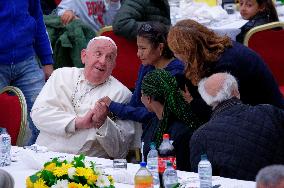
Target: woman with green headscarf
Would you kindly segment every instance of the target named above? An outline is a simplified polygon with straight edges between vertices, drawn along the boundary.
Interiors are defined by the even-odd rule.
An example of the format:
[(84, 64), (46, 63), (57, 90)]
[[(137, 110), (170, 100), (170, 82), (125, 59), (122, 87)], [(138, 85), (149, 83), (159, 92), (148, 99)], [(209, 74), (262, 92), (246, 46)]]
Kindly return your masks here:
[(170, 134), (170, 140), (174, 140), (173, 145), (176, 152), (177, 169), (182, 170), (190, 170), (189, 155), (189, 143), (192, 132), (202, 124), (191, 110), (190, 105), (184, 99), (178, 86), (176, 79), (168, 71), (157, 69), (150, 72), (144, 77), (142, 84), (142, 94), (141, 101), (150, 112), (154, 112), (157, 117), (153, 118), (150, 122), (144, 129), (142, 138), (144, 142), (144, 149), (143, 153), (146, 155), (149, 150), (149, 143), (154, 141), (158, 148), (162, 140), (162, 135), (166, 133)]

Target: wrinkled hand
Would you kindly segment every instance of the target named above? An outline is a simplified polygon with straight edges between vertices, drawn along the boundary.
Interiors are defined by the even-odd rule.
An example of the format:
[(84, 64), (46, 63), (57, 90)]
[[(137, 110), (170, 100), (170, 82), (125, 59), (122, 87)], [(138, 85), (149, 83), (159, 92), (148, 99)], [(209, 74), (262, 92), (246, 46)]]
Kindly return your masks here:
[(94, 127), (94, 123), (92, 119), (93, 113), (94, 113), (92, 108), (91, 110), (89, 110), (85, 116), (81, 117), (77, 117), (75, 120), (75, 128), (78, 129), (87, 129), (92, 128)]
[(69, 23), (74, 19), (75, 19), (75, 15), (73, 11), (71, 10), (66, 10), (61, 17), (61, 20), (63, 25), (67, 25)]
[(94, 127), (96, 128), (100, 128), (104, 123), (107, 117), (108, 112), (108, 108), (106, 104), (107, 103), (101, 102), (98, 101), (96, 104), (94, 110), (93, 108), (93, 113), (92, 120), (94, 123)]
[(53, 65), (46, 65), (44, 66), (43, 67), (43, 71), (45, 76), (45, 80), (49, 80), (48, 79), (51, 75), (54, 69), (53, 70)]
[(182, 94), (185, 101), (189, 103), (193, 100), (193, 98), (190, 93), (186, 85), (185, 86), (185, 91), (182, 91)]
[(106, 104), (108, 108), (111, 102), (111, 99), (107, 96), (104, 97), (98, 100), (98, 102), (102, 102)]

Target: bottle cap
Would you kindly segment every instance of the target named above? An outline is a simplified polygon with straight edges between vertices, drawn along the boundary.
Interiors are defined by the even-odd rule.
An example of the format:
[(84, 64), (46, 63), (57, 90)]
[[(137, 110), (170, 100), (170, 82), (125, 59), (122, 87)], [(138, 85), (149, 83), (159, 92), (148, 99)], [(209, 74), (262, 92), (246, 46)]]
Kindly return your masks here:
[(7, 133), (7, 129), (5, 128), (0, 128), (0, 134), (2, 134)]
[(140, 163), (140, 167), (146, 167), (147, 163), (143, 161), (141, 162)]
[(156, 146), (154, 142), (151, 142), (150, 145), (150, 149), (156, 149)]
[(167, 167), (168, 167), (172, 166), (172, 162), (168, 160), (167, 163)]
[(206, 160), (207, 159), (207, 155), (206, 154), (202, 154), (201, 156), (201, 160)]
[(169, 139), (169, 134), (164, 134), (163, 137), (163, 139)]

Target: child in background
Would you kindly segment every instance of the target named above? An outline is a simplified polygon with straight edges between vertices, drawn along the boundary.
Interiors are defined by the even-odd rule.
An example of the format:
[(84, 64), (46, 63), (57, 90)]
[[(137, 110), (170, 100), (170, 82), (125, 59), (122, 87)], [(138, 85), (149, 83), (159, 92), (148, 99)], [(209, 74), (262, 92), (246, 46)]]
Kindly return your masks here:
[(249, 20), (245, 25), (240, 28), (241, 32), (237, 35), (236, 40), (238, 42), (243, 43), (245, 35), (250, 29), (254, 27), (272, 22), (279, 21), (277, 13), (274, 4), (271, 0), (240, 0), (240, 13), (243, 19), (248, 20)]

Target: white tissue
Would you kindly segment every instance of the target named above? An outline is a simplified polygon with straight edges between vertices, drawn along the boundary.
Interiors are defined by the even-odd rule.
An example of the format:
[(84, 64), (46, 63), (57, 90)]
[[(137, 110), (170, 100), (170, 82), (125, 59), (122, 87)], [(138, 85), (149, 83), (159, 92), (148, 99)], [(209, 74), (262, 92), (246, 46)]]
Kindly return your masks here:
[(134, 181), (135, 173), (128, 171), (124, 169), (119, 169), (121, 170), (114, 170), (114, 171), (112, 175), (113, 177), (115, 182), (127, 184), (134, 185)]
[(36, 153), (34, 151), (25, 149), (23, 150), (21, 150), (20, 153), (19, 157), (21, 158), (22, 163), (23, 163), (30, 169), (36, 170), (40, 170), (42, 169), (44, 164), (38, 159), (37, 160)]

